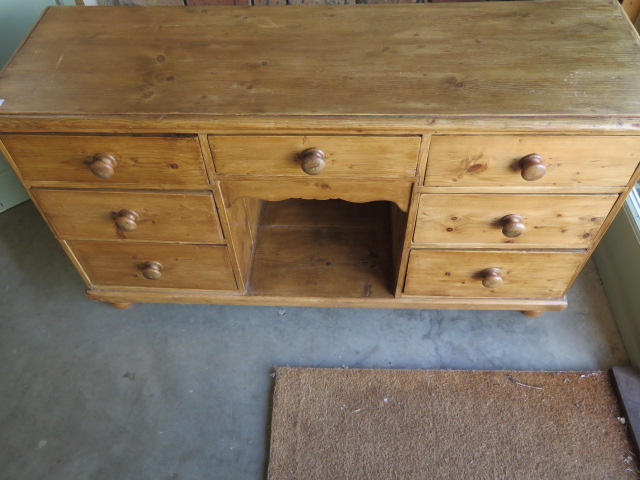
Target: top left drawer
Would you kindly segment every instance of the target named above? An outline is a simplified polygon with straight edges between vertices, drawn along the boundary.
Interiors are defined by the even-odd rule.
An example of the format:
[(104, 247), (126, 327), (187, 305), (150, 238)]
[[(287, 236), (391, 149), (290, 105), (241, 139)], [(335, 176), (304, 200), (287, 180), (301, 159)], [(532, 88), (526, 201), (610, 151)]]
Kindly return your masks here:
[(149, 187), (202, 186), (208, 183), (207, 176), (197, 137), (193, 136), (140, 137), (120, 136), (21, 135), (1, 135), (1, 139), (25, 181), (32, 185), (55, 185), (71, 183), (110, 185), (129, 185), (139, 187)]

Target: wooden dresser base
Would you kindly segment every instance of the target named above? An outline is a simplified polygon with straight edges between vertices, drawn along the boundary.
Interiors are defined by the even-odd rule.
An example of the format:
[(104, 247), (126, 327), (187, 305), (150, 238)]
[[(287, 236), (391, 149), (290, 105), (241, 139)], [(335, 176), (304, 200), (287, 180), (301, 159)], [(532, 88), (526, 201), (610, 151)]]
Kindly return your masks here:
[(265, 296), (248, 294), (242, 295), (217, 294), (198, 292), (188, 292), (180, 293), (160, 291), (132, 291), (88, 289), (87, 294), (90, 299), (115, 304), (115, 305), (138, 302), (151, 303), (172, 303), (226, 305), (292, 306), (299, 307), (352, 308), (461, 309), (492, 310), (519, 310), (526, 312), (560, 311), (567, 307), (567, 297), (552, 300), (542, 299), (489, 299), (467, 298), (437, 298), (433, 297), (411, 298), (406, 297), (394, 298), (342, 298)]

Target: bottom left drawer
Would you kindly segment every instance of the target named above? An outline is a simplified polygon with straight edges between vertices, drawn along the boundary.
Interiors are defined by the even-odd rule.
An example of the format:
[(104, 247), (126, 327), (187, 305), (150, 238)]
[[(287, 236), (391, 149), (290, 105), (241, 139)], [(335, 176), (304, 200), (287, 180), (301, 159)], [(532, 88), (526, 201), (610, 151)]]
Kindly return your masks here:
[(238, 291), (226, 246), (214, 245), (189, 245), (109, 242), (91, 241), (71, 241), (67, 244), (88, 277), (91, 286), (130, 287), (141, 287), (175, 289), (233, 291)]

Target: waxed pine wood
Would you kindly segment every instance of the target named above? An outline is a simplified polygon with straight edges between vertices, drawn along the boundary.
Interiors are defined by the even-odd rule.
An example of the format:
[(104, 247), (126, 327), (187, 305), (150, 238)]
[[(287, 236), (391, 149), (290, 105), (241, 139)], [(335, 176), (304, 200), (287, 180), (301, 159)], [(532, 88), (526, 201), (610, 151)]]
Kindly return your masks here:
[(257, 199), (246, 197), (244, 199), (247, 221), (252, 240), (255, 241), (257, 234), (257, 230), (259, 222), (261, 216), (262, 202)]
[[(185, 137), (107, 136), (41, 135), (1, 135), (0, 139), (4, 144), (25, 180), (32, 185), (57, 185), (71, 182), (87, 184), (93, 186), (124, 185), (155, 188), (162, 186), (207, 185), (208, 181), (197, 138), (193, 136)], [(98, 178), (91, 171), (89, 166), (95, 155), (102, 153), (112, 155), (117, 161), (112, 178)]]
[(434, 131), (435, 125), (439, 134), (467, 134), (471, 131), (477, 134), (523, 134), (540, 133), (570, 135), (639, 135), (640, 129), (637, 116), (565, 116), (529, 117), (525, 115), (513, 116), (386, 116), (360, 116), (356, 115), (308, 116), (292, 115), (234, 116), (198, 114), (188, 115), (175, 114), (155, 115), (128, 115), (124, 114), (97, 116), (89, 114), (58, 114), (47, 116), (32, 114), (0, 115), (0, 130), (4, 132), (42, 132), (57, 133), (63, 131), (79, 131), (87, 133), (102, 134), (107, 131), (116, 134), (130, 134), (133, 130), (137, 133), (158, 134), (205, 131), (210, 133), (229, 134), (291, 134), (295, 135), (324, 134), (417, 135)]
[(349, 204), (343, 201), (311, 201), (289, 200), (282, 202), (266, 202), (264, 206), (256, 244), (249, 292), (253, 295), (332, 297), (363, 298), (392, 298), (391, 279), (390, 216), (388, 206), (384, 201), (367, 204)]
[(300, 227), (316, 227), (373, 229), (377, 223), (384, 223), (388, 216), (388, 209), (382, 201), (374, 204), (364, 204), (348, 202), (340, 200), (313, 201), (298, 199), (290, 199), (276, 202), (265, 202), (260, 220), (260, 227), (267, 228)]
[[(200, 245), (170, 245), (139, 243), (125, 243), (82, 241), (70, 241), (66, 243), (82, 266), (92, 285), (103, 286), (145, 287), (149, 289), (165, 288), (173, 289), (236, 291), (236, 286), (226, 246)], [(153, 280), (146, 279), (141, 272), (143, 264), (150, 261), (159, 262), (163, 267), (161, 277)]]
[[(563, 295), (572, 276), (581, 264), (584, 256), (581, 252), (498, 251), (438, 250), (412, 250), (410, 254), (405, 290), (406, 295), (462, 297), (547, 298), (557, 298)], [(482, 283), (481, 271), (489, 268), (499, 269), (503, 282), (498, 288), (486, 288)]]
[(302, 178), (283, 177), (277, 179), (278, 188), (274, 188), (275, 178), (271, 177), (260, 178), (253, 176), (244, 177), (238, 176), (221, 177), (220, 185), (227, 206), (231, 205), (240, 198), (247, 197), (273, 201), (278, 201), (295, 198), (326, 200), (339, 198), (349, 201), (359, 203), (386, 200), (393, 202), (404, 211), (408, 210), (413, 182), (405, 180), (381, 181), (376, 179), (364, 178), (359, 177), (346, 179), (342, 178), (315, 178), (315, 176), (306, 176)]
[[(224, 209), (228, 220), (230, 238), (233, 244), (235, 259), (237, 266), (239, 285), (242, 291), (246, 291), (246, 286), (249, 279), (256, 239), (256, 234), (257, 224), (260, 213), (260, 201), (256, 199), (249, 199), (241, 198), (229, 207)], [(246, 208), (248, 204), (251, 208)]]
[(217, 172), (221, 174), (250, 175), (271, 175), (308, 176), (301, 168), (299, 156), (305, 149), (316, 148), (321, 149), (326, 155), (326, 167), (316, 178), (341, 176), (392, 177), (411, 177), (416, 175), (420, 137), (324, 136), (210, 136), (209, 140)]
[(622, 7), (632, 23), (636, 23), (635, 22), (640, 12), (640, 2), (637, 0), (623, 0), (621, 3)]
[(438, 309), (458, 309), (510, 310), (533, 311), (558, 311), (567, 308), (566, 297), (554, 299), (490, 298), (443, 297), (419, 297), (413, 296), (395, 297), (367, 297), (365, 301), (362, 297), (349, 297), (336, 295), (331, 297), (300, 296), (256, 295), (255, 294), (241, 295), (222, 294), (218, 292), (168, 290), (162, 291), (139, 288), (123, 288), (93, 287), (86, 292), (89, 299), (112, 303), (140, 302), (163, 303), (185, 303), (223, 305), (298, 306), (304, 307), (377, 308)]
[[(213, 198), (210, 193), (177, 193), (165, 192), (161, 193), (141, 192), (71, 190), (48, 189), (33, 189), (32, 193), (59, 237), (68, 240), (77, 239), (120, 240), (223, 244), (223, 238)], [(134, 212), (139, 216), (135, 230), (126, 232), (117, 228), (115, 222), (119, 212), (126, 209)]]
[(636, 62), (638, 46), (622, 10), (603, 0), (562, 1), (540, 2), (499, 2), (433, 5), (308, 6), (304, 8), (253, 7), (182, 8), (104, 7), (98, 12), (88, 8), (73, 9), (50, 7), (28, 42), (3, 72), (0, 86), (4, 100), (2, 114), (110, 114), (299, 115), (475, 116), (536, 115), (637, 115), (639, 106), (640, 84)]
[[(429, 194), (421, 195), (414, 239), (415, 243), (437, 243), (459, 248), (491, 246), (559, 248), (587, 248), (593, 243), (601, 226), (617, 199), (618, 195), (508, 195), (500, 194), (490, 195), (457, 194), (451, 195)], [(515, 238), (503, 235), (501, 220), (512, 213), (521, 216), (525, 232)]]
[[(331, 303), (332, 298), (341, 297), (366, 299), (371, 298), (391, 298), (389, 270), (387, 265), (385, 235), (375, 231), (357, 231), (347, 236), (340, 232), (329, 230), (325, 232), (298, 227), (292, 227), (284, 231), (277, 231), (283, 229), (265, 229), (259, 232), (249, 290), (252, 295), (292, 297), (318, 297), (327, 299), (327, 304)], [(308, 249), (313, 244), (314, 250)]]
[[(425, 180), (426, 186), (524, 186), (625, 186), (640, 160), (640, 137), (567, 136), (463, 135), (457, 136), (432, 136)], [(538, 180), (528, 181), (522, 178), (518, 161), (529, 154), (537, 154), (541, 156), (547, 169), (546, 174)]]

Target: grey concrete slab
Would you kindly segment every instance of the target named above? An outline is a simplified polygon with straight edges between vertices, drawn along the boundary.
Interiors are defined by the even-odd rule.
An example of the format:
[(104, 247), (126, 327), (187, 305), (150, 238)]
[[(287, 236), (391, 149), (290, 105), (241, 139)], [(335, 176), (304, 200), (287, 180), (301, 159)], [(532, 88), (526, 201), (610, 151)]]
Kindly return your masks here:
[(366, 368), (589, 370), (629, 364), (595, 267), (590, 262), (569, 293), (569, 309), (529, 319), (518, 312), (350, 309), (137, 304), (125, 311), (85, 299), (83, 283), (30, 202), (0, 214), (0, 479), (129, 480), (244, 480), (263, 478), (268, 454), (267, 439), (273, 367), (279, 365)]

